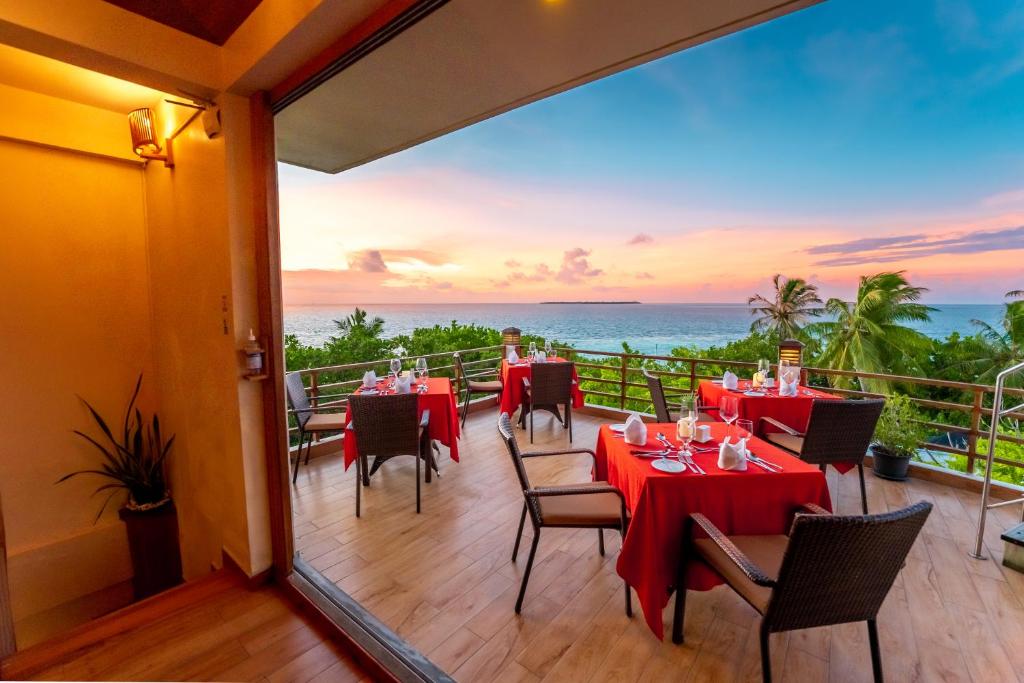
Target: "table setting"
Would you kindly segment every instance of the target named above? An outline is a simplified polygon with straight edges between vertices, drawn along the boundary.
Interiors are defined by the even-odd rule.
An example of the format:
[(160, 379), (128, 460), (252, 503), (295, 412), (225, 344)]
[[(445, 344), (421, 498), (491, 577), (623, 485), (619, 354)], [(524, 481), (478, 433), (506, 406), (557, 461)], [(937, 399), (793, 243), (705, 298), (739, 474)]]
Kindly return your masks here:
[[(431, 439), (448, 446), (452, 461), (459, 462), (458, 440), (460, 432), (456, 397), (450, 379), (446, 377), (430, 377), (425, 358), (418, 358), (412, 370), (403, 372), (400, 358), (393, 358), (390, 363), (389, 375), (385, 378), (378, 378), (372, 369), (365, 373), (361, 385), (354, 393), (361, 395), (382, 396), (413, 393), (417, 394), (418, 412), (422, 417), (424, 410), (429, 410), (429, 421), (428, 430)], [(358, 444), (351, 426), (351, 417), (346, 413), (346, 428), (344, 442), (344, 465), (346, 470), (358, 456)]]
[[(537, 363), (551, 363), (568, 362), (563, 358), (557, 356), (550, 342), (544, 342), (544, 350), (539, 350), (535, 342), (530, 342), (528, 349), (528, 355), (524, 358), (519, 356), (515, 346), (511, 345), (507, 346), (505, 356), (501, 361), (500, 376), (504, 387), (500, 399), (500, 410), (511, 415), (523, 404), (523, 379), (530, 379), (532, 366)], [(572, 388), (573, 408), (581, 408), (584, 403), (583, 392), (579, 389), (578, 376), (574, 367)]]
[[(728, 534), (783, 534), (791, 522), (792, 510), (808, 502), (831, 508), (825, 476), (819, 469), (754, 436), (750, 422), (698, 422), (691, 417), (696, 414), (684, 409), (684, 418), (677, 423), (643, 423), (639, 416), (632, 416), (620, 425), (601, 425), (597, 438), (594, 479), (606, 481), (622, 491), (632, 518), (615, 569), (636, 591), (648, 625), (658, 638), (663, 638), (662, 611), (669, 599), (681, 557), (684, 521), (691, 512), (701, 512)], [(707, 590), (722, 582), (712, 570), (698, 565), (687, 574), (687, 586), (693, 590)]]

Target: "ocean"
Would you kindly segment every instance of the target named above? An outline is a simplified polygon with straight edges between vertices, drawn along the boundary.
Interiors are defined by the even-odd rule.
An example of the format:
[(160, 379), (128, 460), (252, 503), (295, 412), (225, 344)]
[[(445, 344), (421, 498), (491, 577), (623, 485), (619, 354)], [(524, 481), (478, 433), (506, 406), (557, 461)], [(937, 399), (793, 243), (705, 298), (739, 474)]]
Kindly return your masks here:
[[(744, 337), (748, 333), (752, 318), (748, 306), (741, 304), (372, 304), (359, 307), (384, 320), (385, 337), (408, 333), (415, 328), (449, 324), (453, 320), (466, 324), (472, 323), (498, 329), (515, 326), (528, 333), (572, 344), (578, 348), (605, 351), (619, 351), (624, 340), (643, 353), (659, 355), (683, 344), (704, 348)], [(936, 310), (929, 322), (912, 325), (933, 338), (943, 338), (953, 331), (969, 334), (977, 330), (970, 320), (979, 319), (994, 325), (1001, 319), (1003, 307), (997, 304), (931, 304)], [(354, 306), (296, 306), (284, 310), (284, 329), (307, 345), (319, 345), (336, 332), (335, 321), (351, 314)]]

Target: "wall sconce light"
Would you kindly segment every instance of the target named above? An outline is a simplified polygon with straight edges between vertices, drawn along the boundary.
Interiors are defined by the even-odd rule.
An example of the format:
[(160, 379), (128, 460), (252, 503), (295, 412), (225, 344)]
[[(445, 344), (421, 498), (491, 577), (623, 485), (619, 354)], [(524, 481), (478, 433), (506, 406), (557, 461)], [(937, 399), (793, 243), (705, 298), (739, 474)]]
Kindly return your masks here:
[(797, 366), (802, 366), (802, 351), (805, 345), (799, 341), (794, 339), (787, 339), (779, 342), (779, 361), (787, 361), (791, 364)]
[(166, 150), (161, 154), (161, 147), (157, 140), (153, 112), (151, 108), (141, 108), (133, 111), (128, 114), (129, 123), (133, 149), (138, 156), (147, 160), (159, 160), (164, 162), (165, 167), (174, 168), (172, 138), (168, 137), (165, 142)]

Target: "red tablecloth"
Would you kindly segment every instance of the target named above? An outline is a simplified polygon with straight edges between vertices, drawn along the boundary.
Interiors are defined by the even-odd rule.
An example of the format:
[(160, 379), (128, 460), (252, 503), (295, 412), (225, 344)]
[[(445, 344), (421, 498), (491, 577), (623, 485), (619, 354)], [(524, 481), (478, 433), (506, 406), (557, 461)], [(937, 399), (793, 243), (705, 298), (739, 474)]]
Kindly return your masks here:
[[(596, 451), (596, 479), (605, 480), (623, 491), (632, 518), (616, 565), (617, 571), (636, 591), (648, 625), (659, 639), (663, 637), (662, 611), (668, 602), (682, 552), (684, 521), (690, 513), (701, 512), (726, 534), (779, 534), (788, 531), (794, 510), (806, 502), (832, 509), (825, 476), (820, 470), (759, 439), (753, 439), (749, 445), (753, 453), (784, 468), (782, 473), (770, 473), (750, 463), (746, 472), (722, 471), (717, 466), (717, 452), (694, 453), (694, 460), (707, 472), (707, 476), (692, 473), (670, 474), (653, 469), (651, 459), (630, 455), (630, 449), (637, 448), (616, 437), (606, 424), (600, 428)], [(723, 582), (710, 568), (696, 562), (688, 572), (687, 588), (706, 591)], [(661, 448), (654, 436), (659, 431), (674, 438), (675, 424), (648, 424), (648, 448)], [(715, 446), (726, 433), (727, 425), (712, 421), (711, 428)]]
[[(427, 408), (430, 412), (430, 419), (428, 429), (431, 438), (449, 447), (452, 460), (458, 462), (458, 438), (460, 434), (459, 418), (450, 378), (427, 378), (428, 391), (418, 395), (418, 411), (420, 415)], [(346, 412), (347, 421), (344, 439), (344, 467), (348, 468), (358, 455), (358, 448), (354, 430), (347, 428), (351, 421), (351, 412)]]
[[(507, 413), (511, 416), (517, 408), (521, 406), (523, 398), (523, 390), (522, 379), (531, 377), (531, 364), (525, 361), (515, 365), (510, 365), (507, 360), (502, 360), (501, 367), (501, 377), (504, 388), (500, 400), (501, 411)], [(573, 408), (581, 408), (584, 403), (584, 396), (579, 387), (577, 374), (574, 366), (573, 371), (572, 400)], [(566, 362), (561, 357), (546, 362)]]
[[(718, 407), (722, 396), (733, 396), (737, 398), (739, 419), (751, 420), (756, 433), (770, 433), (781, 431), (767, 423), (760, 424), (760, 417), (770, 417), (802, 433), (806, 431), (809, 420), (812, 404), (815, 399), (841, 400), (841, 397), (814, 388), (801, 386), (798, 396), (780, 396), (777, 387), (769, 389), (760, 389), (767, 395), (760, 397), (752, 397), (744, 395), (745, 391), (751, 390), (752, 386), (750, 380), (739, 380), (737, 390), (727, 390), (719, 383), (701, 380), (698, 391), (700, 405)], [(834, 465), (841, 474), (853, 468), (854, 464), (839, 463)], [(717, 410), (709, 413), (717, 419), (721, 419)]]

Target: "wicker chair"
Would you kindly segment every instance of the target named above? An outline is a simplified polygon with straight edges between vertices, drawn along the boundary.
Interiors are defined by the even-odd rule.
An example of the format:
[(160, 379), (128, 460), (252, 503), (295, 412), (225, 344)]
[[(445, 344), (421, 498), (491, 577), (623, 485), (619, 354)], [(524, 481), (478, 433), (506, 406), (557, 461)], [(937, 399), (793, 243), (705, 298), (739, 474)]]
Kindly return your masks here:
[[(678, 576), (673, 628), (673, 642), (682, 644), (687, 563), (697, 557), (709, 565), (761, 615), (760, 642), (763, 681), (771, 682), (769, 637), (772, 633), (866, 620), (875, 682), (883, 680), (876, 621), (877, 614), (933, 506), (923, 500), (903, 510), (866, 516), (833, 516), (819, 506), (804, 505), (805, 514), (797, 513), (788, 536), (725, 536), (701, 513), (689, 516), (684, 541), (684, 555)], [(697, 526), (708, 538), (693, 536)]]
[[(538, 409), (549, 410), (569, 432), (569, 442), (573, 441), (572, 424), (572, 389), (574, 370), (574, 362), (547, 362), (531, 364), (531, 378), (523, 378), (524, 390), (524, 409), (520, 419), (524, 421), (529, 415), (530, 433), (530, 442), (533, 443), (534, 431), (534, 412)], [(564, 420), (559, 410), (559, 406), (564, 406), (565, 412)]]
[[(556, 451), (520, 452), (509, 415), (501, 412), (498, 423), (498, 429), (510, 455), (524, 495), (524, 502), (511, 561), (516, 561), (527, 514), (530, 518), (533, 528), (532, 542), (514, 612), (520, 613), (540, 537), (540, 530), (544, 527), (575, 528), (594, 528), (598, 530), (600, 555), (605, 555), (603, 529), (616, 529), (624, 538), (628, 525), (628, 517), (623, 493), (606, 482), (589, 482), (567, 485), (535, 487), (530, 484), (523, 458), (577, 454), (588, 454), (593, 458), (597, 458), (592, 450), (576, 449)], [(631, 594), (628, 582), (625, 586), (626, 615), (632, 617)]]
[[(668, 406), (662, 382), (659, 376), (654, 375), (644, 368), (642, 371), (645, 378), (651, 395), (651, 399), (655, 412), (658, 423), (669, 423), (675, 421), (672, 416)], [(710, 421), (714, 419), (709, 413), (718, 408), (711, 406), (697, 406), (698, 412), (698, 420), (703, 422)]]
[(336, 413), (326, 412), (332, 410), (343, 410), (342, 406), (312, 409), (300, 372), (286, 373), (285, 380), (286, 394), (289, 406), (296, 418), (299, 434), (299, 447), (296, 453), (293, 475), (293, 485), (297, 480), (297, 475), (302, 456), (302, 448), (308, 434), (309, 440), (306, 446), (305, 463), (308, 467), (310, 452), (314, 436), (324, 432), (339, 432), (345, 429), (346, 418), (344, 413)]
[(429, 410), (425, 410), (418, 419), (418, 396), (414, 393), (383, 396), (364, 396), (356, 394), (349, 397), (349, 408), (352, 418), (352, 429), (357, 440), (359, 454), (356, 460), (356, 517), (360, 516), (360, 493), (362, 486), (369, 486), (369, 481), (361, 475), (367, 471), (369, 455), (373, 455), (382, 462), (397, 456), (412, 455), (416, 460), (416, 512), (420, 513), (421, 507), (420, 474), (422, 461), (426, 461), (426, 481), (430, 483), (431, 467), (431, 444), (427, 427), (429, 423)]
[[(469, 409), (470, 401), (474, 394), (489, 394), (496, 393), (500, 394), (503, 390), (503, 384), (498, 375), (497, 369), (486, 370), (471, 374), (466, 373), (460, 353), (456, 352), (453, 355), (456, 377), (456, 390), (461, 385), (464, 389), (461, 423), (464, 428)], [(481, 381), (481, 378), (495, 376), (495, 380)]]
[[(829, 463), (856, 463), (858, 469), (863, 513), (868, 514), (863, 462), (884, 404), (884, 399), (856, 400), (839, 400), (824, 399), (813, 401), (806, 434), (801, 433), (772, 418), (762, 417), (757, 429), (766, 440), (792, 452), (806, 462), (819, 465), (823, 472)], [(783, 431), (776, 433), (764, 433), (764, 425), (770, 425)]]

